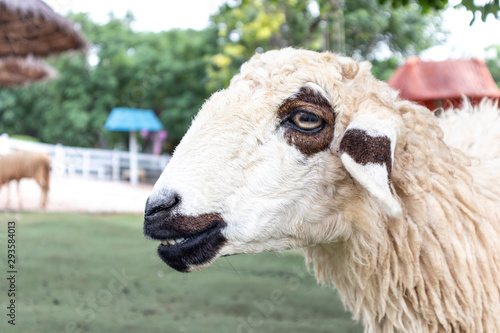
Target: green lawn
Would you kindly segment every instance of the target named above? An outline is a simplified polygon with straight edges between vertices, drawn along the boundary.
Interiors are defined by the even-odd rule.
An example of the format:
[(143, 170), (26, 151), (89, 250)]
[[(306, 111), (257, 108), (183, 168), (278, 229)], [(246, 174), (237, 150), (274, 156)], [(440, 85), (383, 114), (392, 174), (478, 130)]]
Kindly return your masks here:
[[(155, 254), (157, 243), (146, 240), (142, 234), (142, 217), (138, 215), (102, 215), (39, 213), (1, 214), (0, 240), (2, 276), (0, 280), (1, 310), (0, 332), (121, 332), (233, 332), (237, 333), (266, 332), (306, 333), (313, 332), (362, 332), (361, 326), (353, 322), (345, 311), (334, 290), (317, 285), (315, 279), (307, 273), (302, 255), (295, 251), (279, 254), (244, 255), (220, 259), (208, 269), (190, 274), (179, 273), (166, 266)], [(7, 223), (10, 219), (17, 222), (17, 314), (15, 328), (7, 323), (7, 283), (6, 274)]]

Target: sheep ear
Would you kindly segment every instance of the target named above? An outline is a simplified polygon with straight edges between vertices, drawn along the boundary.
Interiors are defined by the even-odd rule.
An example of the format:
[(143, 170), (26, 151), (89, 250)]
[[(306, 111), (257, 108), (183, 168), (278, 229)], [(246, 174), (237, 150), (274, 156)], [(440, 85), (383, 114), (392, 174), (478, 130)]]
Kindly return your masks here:
[(394, 217), (399, 217), (402, 213), (402, 208), (398, 202), (394, 197), (390, 186), (391, 178), (391, 173), (397, 137), (397, 133), (394, 126), (390, 122), (379, 119), (372, 115), (365, 115), (357, 116), (348, 126), (340, 143), (340, 157), (343, 164), (352, 177), (358, 181), (370, 194), (376, 198), (389, 216)]

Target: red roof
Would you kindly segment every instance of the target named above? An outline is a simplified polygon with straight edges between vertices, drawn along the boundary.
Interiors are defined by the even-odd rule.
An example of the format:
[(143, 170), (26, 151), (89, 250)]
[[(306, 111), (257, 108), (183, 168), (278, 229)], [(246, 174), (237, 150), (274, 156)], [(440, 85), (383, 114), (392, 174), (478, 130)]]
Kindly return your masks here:
[(496, 98), (500, 98), (500, 90), (495, 83), (484, 61), (477, 59), (471, 59), (449, 60), (437, 62), (428, 62), (422, 61), (417, 57), (410, 57), (403, 66), (399, 67), (388, 81), (388, 84), (393, 88), (400, 91), (400, 96), (405, 99), (419, 102), (431, 100), (452, 99), (459, 99), (464, 95), (470, 98), (481, 98), (485, 97)]

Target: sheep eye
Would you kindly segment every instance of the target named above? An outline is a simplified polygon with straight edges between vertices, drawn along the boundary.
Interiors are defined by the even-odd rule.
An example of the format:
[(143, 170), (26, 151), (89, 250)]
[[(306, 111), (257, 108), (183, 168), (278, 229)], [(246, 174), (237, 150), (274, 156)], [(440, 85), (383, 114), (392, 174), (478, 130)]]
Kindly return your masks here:
[(288, 120), (293, 124), (295, 128), (302, 132), (315, 133), (321, 130), (324, 126), (324, 122), (322, 118), (313, 113), (305, 111), (298, 111), (294, 113)]

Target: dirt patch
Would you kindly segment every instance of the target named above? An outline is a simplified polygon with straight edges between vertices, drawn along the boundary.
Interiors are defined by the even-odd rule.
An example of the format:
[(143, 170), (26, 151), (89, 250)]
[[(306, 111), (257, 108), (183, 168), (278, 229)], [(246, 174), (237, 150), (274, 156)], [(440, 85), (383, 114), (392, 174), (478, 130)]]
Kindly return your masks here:
[[(52, 174), (48, 196), (46, 211), (87, 212), (99, 212), (110, 213), (115, 212), (138, 213), (143, 213), (146, 200), (151, 192), (153, 185), (141, 185), (133, 186), (126, 182), (118, 182), (91, 180), (73, 177), (64, 176), (60, 176)], [(13, 210), (36, 211), (40, 211), (41, 190), (37, 183), (31, 179), (23, 179), (20, 183), (21, 208), (19, 208), (19, 202), (16, 182), (12, 182), (7, 186), (0, 187), (0, 210)], [(7, 205), (8, 199), (8, 192), (10, 192), (10, 201)]]

